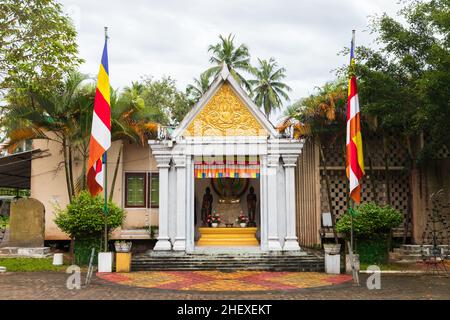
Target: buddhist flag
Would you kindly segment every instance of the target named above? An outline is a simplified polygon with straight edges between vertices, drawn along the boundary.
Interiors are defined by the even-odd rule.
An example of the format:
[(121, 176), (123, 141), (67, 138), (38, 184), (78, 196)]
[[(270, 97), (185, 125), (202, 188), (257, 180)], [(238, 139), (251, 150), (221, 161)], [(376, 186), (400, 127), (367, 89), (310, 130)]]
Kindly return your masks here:
[(360, 181), (364, 173), (364, 164), (363, 157), (362, 138), (360, 124), (360, 113), (358, 97), (356, 76), (353, 71), (354, 63), (354, 32), (351, 45), (350, 72), (350, 77), (348, 87), (347, 116), (346, 151), (346, 173), (349, 180), (350, 190), (350, 197), (356, 203), (360, 203), (361, 186)]
[(107, 38), (105, 42), (100, 67), (98, 77), (95, 98), (90, 141), (87, 180), (88, 187), (91, 195), (96, 195), (102, 191), (104, 187), (104, 173), (102, 159), (111, 144), (111, 121), (110, 98), (109, 74), (108, 67), (107, 44)]

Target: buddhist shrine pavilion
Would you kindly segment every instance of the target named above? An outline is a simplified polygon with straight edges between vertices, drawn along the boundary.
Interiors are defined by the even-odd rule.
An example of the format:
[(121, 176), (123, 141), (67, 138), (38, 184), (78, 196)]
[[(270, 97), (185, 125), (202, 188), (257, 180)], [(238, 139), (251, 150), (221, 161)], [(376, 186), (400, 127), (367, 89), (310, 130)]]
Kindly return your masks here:
[[(202, 247), (253, 247), (263, 251), (300, 251), (296, 232), (295, 167), (303, 145), (303, 141), (281, 136), (271, 123), (241, 87), (224, 65), (208, 89), (198, 102), (174, 131), (163, 139), (149, 141), (152, 156), (156, 159), (157, 167), (159, 171), (159, 234), (154, 250), (169, 250), (193, 252)], [(245, 216), (249, 220), (240, 225), (238, 216)], [(218, 226), (212, 223), (211, 218), (221, 219)]]

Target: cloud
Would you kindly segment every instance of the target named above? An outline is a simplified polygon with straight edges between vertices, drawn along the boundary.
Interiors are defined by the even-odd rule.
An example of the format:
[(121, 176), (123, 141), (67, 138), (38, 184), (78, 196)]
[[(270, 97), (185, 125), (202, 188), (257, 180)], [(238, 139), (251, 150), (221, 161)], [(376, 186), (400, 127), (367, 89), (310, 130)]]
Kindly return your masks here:
[(189, 0), (146, 1), (142, 0), (125, 1), (115, 0), (104, 1), (82, 0), (61, 0), (65, 10), (71, 15), (77, 28), (80, 54), (86, 61), (81, 67), (81, 71), (93, 75), (97, 74), (103, 42), (103, 26), (108, 26), (110, 36), (109, 51), (111, 83), (114, 87), (123, 87), (145, 75), (157, 77), (168, 75), (177, 80), (177, 86), (182, 89), (209, 66), (208, 45), (217, 43), (219, 34), (236, 34), (236, 43), (244, 43), (249, 46), (253, 64), (257, 62), (257, 57), (264, 58), (274, 57), (287, 71), (286, 82), (292, 87), (291, 100), (295, 100), (312, 92), (314, 88), (333, 78), (332, 70), (348, 62), (348, 58), (336, 55), (345, 46), (349, 46), (352, 29), (357, 29), (357, 44), (370, 44), (374, 37), (367, 32), (368, 16), (385, 11), (393, 16), (399, 7), (391, 0), (311, 0), (307, 1), (255, 0), (233, 0), (223, 1)]

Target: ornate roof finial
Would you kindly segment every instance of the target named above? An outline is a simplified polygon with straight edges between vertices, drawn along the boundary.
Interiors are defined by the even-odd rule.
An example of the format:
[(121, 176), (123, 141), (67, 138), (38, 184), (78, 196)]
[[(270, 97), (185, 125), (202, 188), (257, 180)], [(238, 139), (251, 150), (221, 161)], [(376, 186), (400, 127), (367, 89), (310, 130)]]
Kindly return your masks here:
[(230, 73), (229, 69), (228, 68), (226, 62), (223, 62), (222, 67), (220, 74), (223, 80), (226, 80), (228, 77)]

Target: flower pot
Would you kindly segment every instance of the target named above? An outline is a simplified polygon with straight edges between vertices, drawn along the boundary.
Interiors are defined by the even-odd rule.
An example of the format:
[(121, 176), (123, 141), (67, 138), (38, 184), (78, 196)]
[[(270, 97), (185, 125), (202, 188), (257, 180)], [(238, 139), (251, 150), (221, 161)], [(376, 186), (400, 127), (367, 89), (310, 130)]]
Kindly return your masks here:
[(325, 244), (323, 245), (325, 253), (328, 254), (332, 255), (336, 255), (340, 253), (340, 249), (341, 245), (339, 244)]
[(243, 229), (244, 228), (246, 227), (246, 223), (240, 223), (240, 225)]
[(115, 245), (115, 251), (118, 252), (130, 252), (131, 250), (132, 243), (131, 241), (129, 242), (116, 242)]
[(213, 223), (210, 225), (214, 228), (218, 227), (218, 223)]
[(98, 272), (112, 272), (113, 260), (113, 252), (99, 252), (98, 255)]

